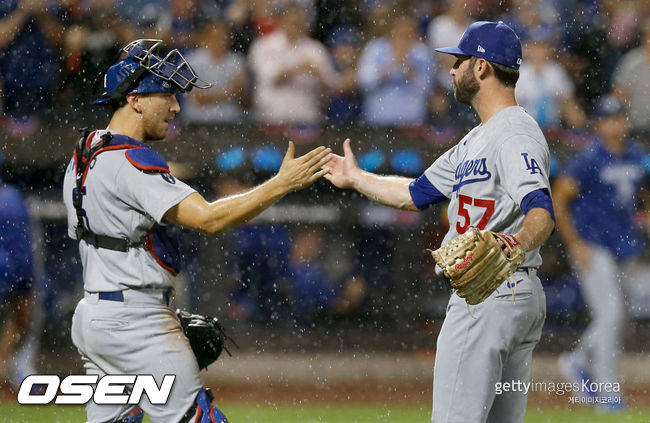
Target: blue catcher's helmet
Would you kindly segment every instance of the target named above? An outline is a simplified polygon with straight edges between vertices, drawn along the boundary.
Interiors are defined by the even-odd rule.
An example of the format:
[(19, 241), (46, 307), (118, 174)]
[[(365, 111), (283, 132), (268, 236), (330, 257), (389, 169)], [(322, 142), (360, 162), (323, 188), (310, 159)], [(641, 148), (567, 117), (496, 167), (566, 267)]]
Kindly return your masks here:
[(188, 92), (194, 87), (205, 89), (213, 85), (200, 79), (189, 64), (177, 49), (170, 50), (164, 57), (156, 53), (162, 45), (162, 40), (150, 39), (139, 39), (130, 43), (121, 50), (126, 56), (118, 61), (109, 68), (104, 78), (104, 91), (100, 98), (96, 99), (92, 104), (101, 104), (120, 103), (129, 94), (144, 93), (177, 92)]

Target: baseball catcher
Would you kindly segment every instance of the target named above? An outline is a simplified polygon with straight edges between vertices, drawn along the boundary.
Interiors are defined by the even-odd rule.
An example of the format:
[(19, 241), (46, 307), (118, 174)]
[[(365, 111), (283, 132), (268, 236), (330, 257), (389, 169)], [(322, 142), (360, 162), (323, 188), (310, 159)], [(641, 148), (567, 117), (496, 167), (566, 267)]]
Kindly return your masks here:
[[(482, 231), (472, 226), (467, 232), (454, 238), (435, 251), (428, 250), (432, 255), (436, 263), (443, 271), (444, 276), (448, 278), (457, 295), (465, 300), (470, 305), (479, 304), (491, 295), (506, 279), (510, 279), (514, 274), (515, 270), (524, 262), (525, 254), (516, 238), (512, 235), (494, 232), (488, 230)], [(516, 285), (516, 281), (512, 284)]]
[(175, 176), (164, 158), (151, 145), (165, 138), (171, 121), (181, 111), (177, 96), (194, 88), (208, 88), (211, 84), (201, 80), (178, 50), (165, 48), (160, 40), (134, 40), (122, 49), (122, 57), (109, 67), (104, 78), (104, 92), (93, 103), (104, 105), (112, 112), (106, 128), (87, 132), (77, 143), (64, 177), (63, 196), (68, 218), (68, 235), (78, 241), (84, 280), (84, 297), (80, 299), (72, 320), (72, 340), (83, 358), (86, 372), (98, 375), (149, 374), (159, 379), (168, 374), (175, 375), (175, 389), (171, 390), (165, 405), (143, 400), (137, 404), (97, 404), (90, 400), (86, 405), (87, 422), (142, 423), (145, 412), (153, 423), (228, 423), (225, 415), (214, 405), (211, 391), (203, 386), (200, 371), (218, 358), (228, 338), (216, 319), (182, 312), (177, 313), (170, 307), (182, 262), (177, 238), (168, 229), (172, 224), (213, 235), (248, 221), (292, 191), (308, 187), (328, 171), (320, 169), (329, 161), (329, 149), (320, 146), (303, 156), (295, 157), (295, 147), (291, 142), (277, 174), (266, 182), (244, 193), (211, 202)]

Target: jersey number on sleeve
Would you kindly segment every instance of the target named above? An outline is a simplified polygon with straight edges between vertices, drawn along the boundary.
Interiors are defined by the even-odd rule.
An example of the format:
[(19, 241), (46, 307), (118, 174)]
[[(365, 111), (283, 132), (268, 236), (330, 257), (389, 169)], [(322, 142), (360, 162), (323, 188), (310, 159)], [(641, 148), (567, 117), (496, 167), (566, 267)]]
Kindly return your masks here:
[[(474, 198), (464, 195), (459, 195), (459, 206), (458, 215), (459, 219), (456, 224), (456, 229), (459, 234), (465, 233), (469, 228), (471, 224), (470, 220), (469, 211), (466, 206), (473, 206), (486, 209), (485, 210), (484, 214), (476, 225), (478, 229), (483, 230), (494, 213), (495, 205), (495, 200), (490, 200)], [(461, 216), (464, 221), (462, 226), (460, 220)]]

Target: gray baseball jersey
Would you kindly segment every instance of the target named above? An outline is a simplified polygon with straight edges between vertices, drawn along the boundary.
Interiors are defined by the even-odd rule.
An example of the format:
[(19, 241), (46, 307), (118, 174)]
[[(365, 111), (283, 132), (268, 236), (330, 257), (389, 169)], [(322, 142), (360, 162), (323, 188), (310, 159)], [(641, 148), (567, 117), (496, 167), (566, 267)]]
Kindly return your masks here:
[[(548, 176), (550, 155), (547, 143), (537, 123), (518, 105), (503, 110), (469, 132), (460, 142), (441, 156), (423, 174), (437, 190), (450, 200), (448, 211), (450, 227), (444, 239), (443, 244), (467, 230), (471, 226), (498, 232), (516, 233), (521, 227), (524, 217), (521, 207), (522, 201), (527, 194), (539, 189), (551, 191)], [(538, 248), (527, 253), (523, 267), (538, 267), (542, 264)]]
[[(497, 393), (496, 384), (506, 382), (529, 381), (532, 352), (540, 338), (545, 316), (545, 295), (535, 269), (542, 263), (538, 248), (527, 253), (523, 266), (515, 272), (515, 282), (504, 281), (497, 291), (483, 302), (471, 307), (471, 315), (464, 300), (453, 293), (437, 342), (434, 376), (432, 423), (471, 422), (523, 422), (527, 396), (524, 392)], [(464, 232), (471, 226), (500, 232), (515, 233), (520, 229), (525, 216), (522, 206), (528, 194), (541, 190), (550, 191), (548, 177), (550, 155), (546, 141), (536, 122), (521, 107), (513, 106), (503, 110), (472, 130), (455, 146), (442, 155), (410, 187), (412, 199), (420, 209), (446, 198), (450, 200), (448, 211), (450, 227), (443, 243)]]
[[(86, 212), (88, 229), (97, 234), (129, 239), (135, 241), (144, 238), (156, 224), (161, 224), (165, 212), (196, 191), (167, 173), (145, 173), (135, 160), (130, 159), (125, 150), (103, 151), (91, 162), (84, 185), (83, 208)], [(134, 248), (124, 252), (92, 247), (81, 241), (79, 246), (84, 272), (84, 289), (89, 292), (117, 291), (128, 288), (148, 287), (155, 288), (173, 288), (174, 271), (165, 265), (152, 247)], [(76, 239), (75, 231), (77, 216), (72, 202), (75, 185), (75, 166), (73, 158), (67, 168), (64, 180), (64, 201), (67, 211), (69, 236)], [(96, 131), (92, 143), (96, 144), (105, 131)]]

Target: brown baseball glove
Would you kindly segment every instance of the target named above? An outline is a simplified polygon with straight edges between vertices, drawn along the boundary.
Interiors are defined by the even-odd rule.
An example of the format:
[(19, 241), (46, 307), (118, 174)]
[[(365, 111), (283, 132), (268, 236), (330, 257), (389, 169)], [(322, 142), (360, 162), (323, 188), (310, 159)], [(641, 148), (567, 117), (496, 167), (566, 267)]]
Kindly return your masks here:
[[(524, 262), (525, 254), (519, 243), (513, 235), (493, 232), (488, 230), (483, 231), (471, 226), (468, 231), (454, 238), (434, 251), (428, 250), (432, 255), (438, 266), (443, 269), (445, 277), (449, 279), (458, 296), (465, 299), (468, 304), (472, 305), (479, 304), (492, 294), (506, 279), (510, 279), (518, 267)], [(497, 241), (502, 240), (504, 247)]]

